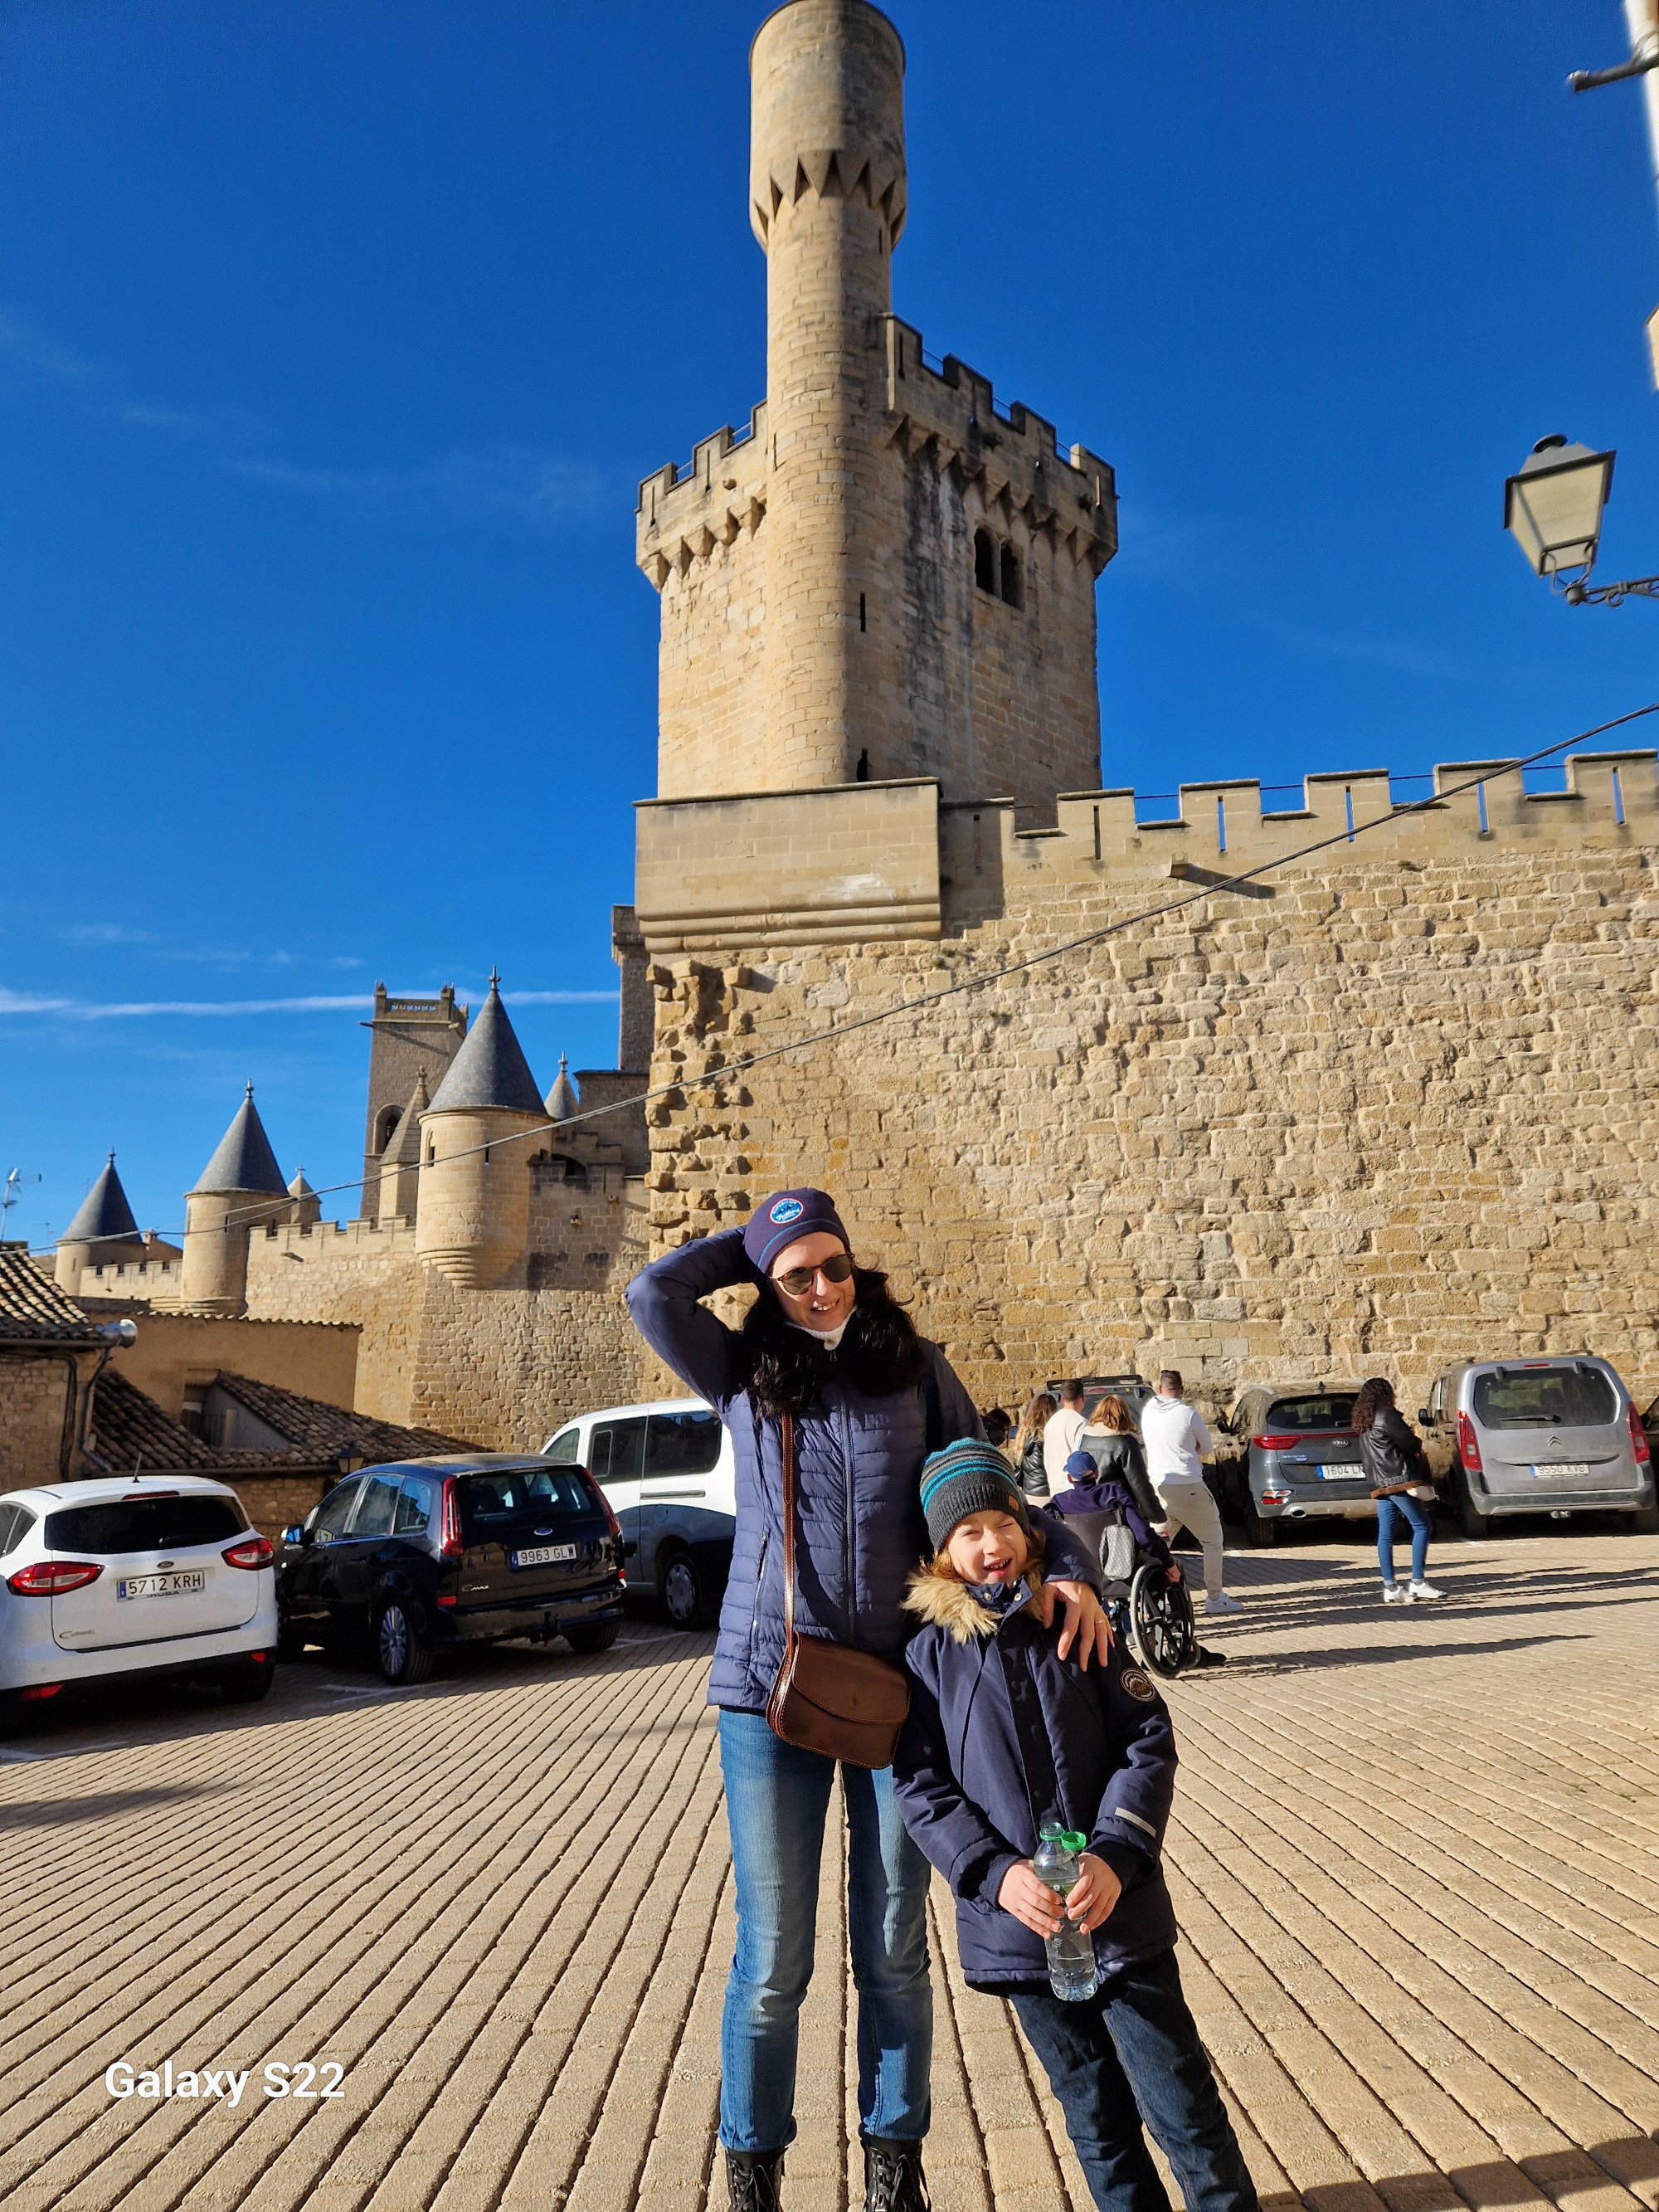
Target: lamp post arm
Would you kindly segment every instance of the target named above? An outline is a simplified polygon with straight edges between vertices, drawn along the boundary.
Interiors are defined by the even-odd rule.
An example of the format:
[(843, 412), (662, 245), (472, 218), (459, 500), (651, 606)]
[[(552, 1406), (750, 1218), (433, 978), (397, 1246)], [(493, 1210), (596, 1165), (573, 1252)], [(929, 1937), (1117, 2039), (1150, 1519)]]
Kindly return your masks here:
[(1562, 593), (1570, 605), (1618, 605), (1625, 598), (1635, 596), (1659, 599), (1659, 575), (1594, 586), (1581, 581), (1566, 585)]

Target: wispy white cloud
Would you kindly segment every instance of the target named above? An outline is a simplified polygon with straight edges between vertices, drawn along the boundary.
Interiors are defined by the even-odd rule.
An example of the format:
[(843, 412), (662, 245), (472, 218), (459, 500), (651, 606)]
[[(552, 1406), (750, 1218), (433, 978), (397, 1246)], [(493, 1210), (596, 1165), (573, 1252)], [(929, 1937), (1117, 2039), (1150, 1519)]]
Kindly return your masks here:
[(276, 458), (222, 456), (221, 464), (230, 474), (302, 497), (333, 505), (363, 518), (448, 521), (507, 520), (536, 529), (599, 513), (611, 506), (608, 488), (599, 469), (519, 445), (507, 444), (490, 448), (458, 452), (419, 465), (343, 468), (306, 465)]
[[(275, 999), (252, 999), (227, 1001), (154, 1000), (99, 1001), (12, 989), (0, 985), (0, 1017), (52, 1017), (76, 1020), (167, 1017), (243, 1017), (342, 1011), (360, 1012), (373, 1006), (373, 996), (359, 994), (347, 995), (311, 994)], [(508, 1005), (571, 1005), (616, 1003), (617, 991), (547, 991), (505, 994)]]
[(458, 450), (423, 461), (349, 467), (305, 463), (279, 453), (275, 428), (266, 418), (234, 406), (196, 409), (122, 394), (112, 373), (59, 345), (19, 310), (0, 307), (0, 365), (77, 392), (87, 411), (140, 433), (197, 449), (210, 465), (241, 481), (295, 497), (326, 504), (362, 520), (435, 524), (503, 523), (538, 531), (615, 511), (614, 488), (592, 464), (515, 441)]
[(79, 923), (65, 928), (61, 933), (68, 942), (84, 945), (136, 945), (154, 942), (152, 933), (125, 923)]

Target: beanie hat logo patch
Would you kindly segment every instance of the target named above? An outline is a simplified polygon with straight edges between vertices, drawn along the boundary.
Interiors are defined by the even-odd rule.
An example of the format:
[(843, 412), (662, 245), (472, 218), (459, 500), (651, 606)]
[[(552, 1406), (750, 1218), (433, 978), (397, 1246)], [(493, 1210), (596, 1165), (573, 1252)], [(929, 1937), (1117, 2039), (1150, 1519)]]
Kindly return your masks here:
[(805, 1210), (801, 1201), (793, 1197), (779, 1200), (772, 1207), (768, 1217), (774, 1224), (786, 1225), (800, 1218)]

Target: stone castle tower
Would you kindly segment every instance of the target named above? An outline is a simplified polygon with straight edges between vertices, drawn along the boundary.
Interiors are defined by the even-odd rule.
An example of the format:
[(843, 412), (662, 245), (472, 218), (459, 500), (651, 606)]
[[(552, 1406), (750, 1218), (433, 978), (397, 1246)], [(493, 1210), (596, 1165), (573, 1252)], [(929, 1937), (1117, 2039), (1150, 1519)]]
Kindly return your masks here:
[(793, 0), (765, 20), (751, 46), (750, 223), (768, 261), (767, 395), (741, 438), (723, 428), (697, 445), (689, 474), (669, 465), (641, 486), (637, 558), (661, 594), (659, 796), (806, 791), (917, 777), (937, 779), (947, 800), (1006, 796), (1052, 820), (1056, 794), (1099, 782), (1094, 582), (1116, 547), (1112, 471), (1079, 445), (1060, 455), (1052, 425), (1021, 404), (999, 410), (989, 382), (952, 358), (930, 364), (919, 334), (891, 313), (891, 257), (905, 226), (904, 49), (892, 24), (865, 0)]

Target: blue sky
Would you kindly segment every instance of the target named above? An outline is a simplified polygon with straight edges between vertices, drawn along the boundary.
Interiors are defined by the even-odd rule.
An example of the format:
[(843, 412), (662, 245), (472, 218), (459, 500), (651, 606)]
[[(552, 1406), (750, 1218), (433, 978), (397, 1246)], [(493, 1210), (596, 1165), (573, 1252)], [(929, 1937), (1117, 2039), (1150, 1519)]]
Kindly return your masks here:
[[(361, 1154), (365, 998), (374, 981), (476, 995), (498, 962), (536, 1074), (615, 1060), (609, 905), (631, 895), (631, 800), (653, 788), (655, 598), (631, 563), (636, 481), (762, 396), (764, 265), (745, 218), (746, 49), (760, 7), (239, 0), (237, 5), (9, 0), (0, 25), (0, 731), (5, 764), (0, 895), (0, 1167), (38, 1172), (9, 1229), (37, 1243), (65, 1222), (112, 1144), (140, 1220), (169, 1227), (251, 1076), (279, 1160), (322, 1185), (352, 1175)], [(893, 11), (907, 46), (910, 221), (893, 266), (898, 311), (1118, 468), (1123, 550), (1099, 586), (1104, 781), (1168, 792), (1182, 778), (1389, 767), (1529, 749), (1655, 696), (1659, 606), (1570, 611), (1533, 580), (1500, 527), (1502, 479), (1547, 430), (1620, 449), (1601, 572), (1659, 568), (1659, 428), (1641, 325), (1659, 294), (1659, 234), (1635, 87), (1570, 97), (1565, 72), (1624, 55), (1617, 0), (1400, 0), (1372, 11), (1291, 0), (1156, 7), (916, 0)]]

